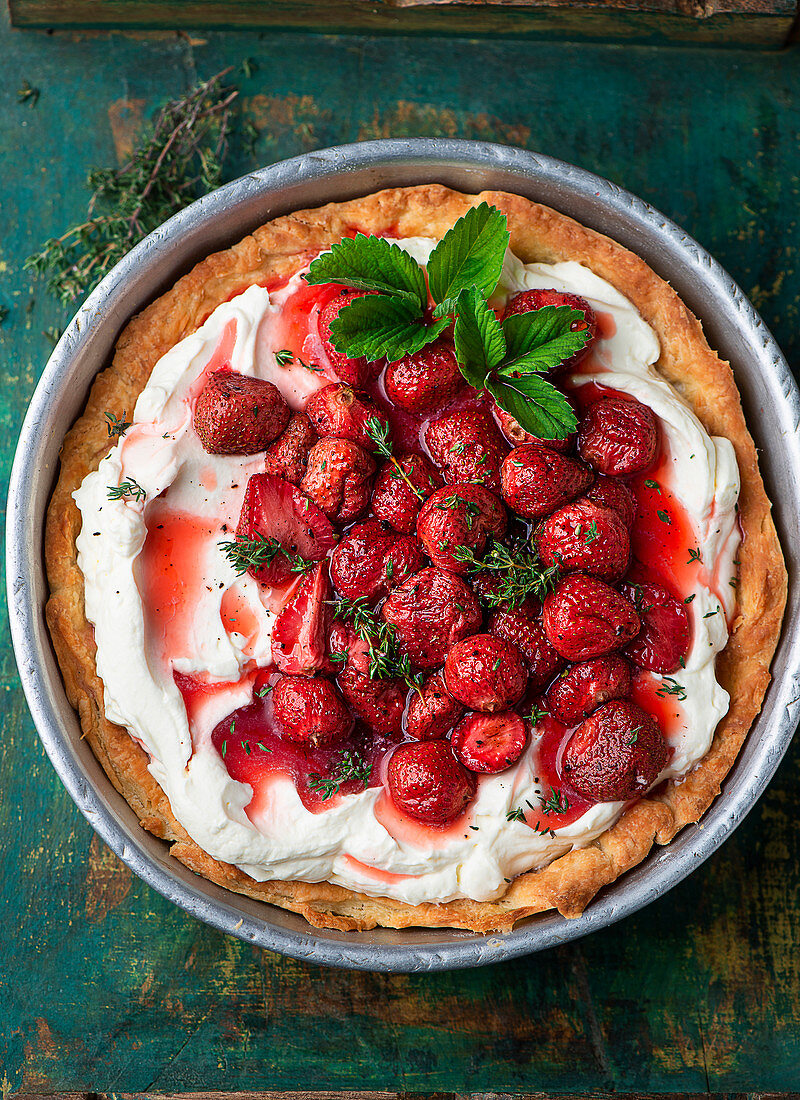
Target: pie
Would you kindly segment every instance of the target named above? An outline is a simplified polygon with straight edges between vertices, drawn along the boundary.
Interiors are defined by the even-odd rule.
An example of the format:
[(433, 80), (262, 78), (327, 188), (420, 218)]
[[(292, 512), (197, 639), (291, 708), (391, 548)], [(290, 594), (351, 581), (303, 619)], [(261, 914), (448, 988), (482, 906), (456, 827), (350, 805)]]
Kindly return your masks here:
[[(545, 909), (577, 917), (594, 896), (710, 807), (762, 705), (786, 600), (786, 571), (731, 368), (709, 348), (698, 321), (665, 281), (618, 243), (544, 206), (505, 192), (462, 195), (437, 184), (389, 190), (279, 218), (203, 261), (128, 324), (62, 448), (60, 474), (47, 517), (48, 623), (70, 700), (99, 763), (147, 830), (169, 843), (172, 857), (221, 886), (302, 914), (313, 926), (343, 930), (422, 925), (500, 932)], [(577, 411), (578, 431), (561, 440), (537, 437), (485, 390), (467, 384), (446, 327), (434, 341), (389, 363), (343, 353), (335, 322), (364, 292), (302, 279), (317, 256), (357, 234), (394, 240), (421, 265), (458, 220), (484, 203), (506, 215), (511, 243), (491, 304), (507, 333), (523, 331), (535, 311), (568, 306), (585, 343), (550, 375)]]

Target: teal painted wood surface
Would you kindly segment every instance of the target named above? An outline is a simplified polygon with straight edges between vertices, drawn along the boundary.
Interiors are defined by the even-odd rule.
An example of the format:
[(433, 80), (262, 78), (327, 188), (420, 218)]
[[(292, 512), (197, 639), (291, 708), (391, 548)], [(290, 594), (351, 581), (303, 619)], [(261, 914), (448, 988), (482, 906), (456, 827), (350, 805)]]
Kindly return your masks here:
[[(0, 757), (0, 1074), (14, 1091), (98, 1090), (118, 1092), (308, 1088), (550, 1092), (790, 1090), (800, 1084), (800, 831), (797, 801), (800, 749), (790, 751), (769, 791), (730, 842), (691, 879), (626, 923), (562, 949), (484, 970), (427, 976), (387, 976), (327, 971), (260, 952), (196, 923), (145, 887), (92, 835), (48, 765), (23, 702), (4, 621), (2, 627), (2, 753)], [(46, 237), (74, 223), (85, 212), (87, 169), (123, 155), (138, 124), (168, 97), (229, 64), (236, 66), (244, 118), (259, 130), (251, 148), (238, 143), (232, 173), (315, 147), (383, 135), (448, 135), (499, 140), (554, 154), (601, 173), (652, 201), (706, 244), (752, 296), (794, 363), (800, 358), (799, 182), (800, 178), (800, 52), (770, 54), (451, 40), (343, 38), (286, 34), (89, 34), (11, 32), (5, 22), (0, 28), (0, 305), (9, 309), (0, 331), (0, 472), (5, 482), (23, 410), (50, 349), (44, 330), (68, 316), (21, 269), (22, 260)], [(41, 92), (37, 106), (16, 103), (23, 79)], [(239, 68), (246, 57), (256, 64), (247, 78)]]

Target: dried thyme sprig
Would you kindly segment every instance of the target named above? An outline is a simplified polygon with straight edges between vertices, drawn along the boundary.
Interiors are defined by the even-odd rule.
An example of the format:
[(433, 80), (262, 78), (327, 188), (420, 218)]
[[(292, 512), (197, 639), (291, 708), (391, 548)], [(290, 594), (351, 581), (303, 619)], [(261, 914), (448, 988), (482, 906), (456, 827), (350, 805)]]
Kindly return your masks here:
[(231, 119), (231, 106), (239, 92), (222, 85), (229, 68), (199, 85), (182, 98), (169, 102), (159, 113), (151, 129), (122, 168), (94, 169), (88, 177), (93, 193), (89, 203), (87, 221), (46, 242), (42, 250), (27, 259), (24, 267), (47, 279), (48, 288), (65, 305), (89, 292), (125, 253), (173, 214), (220, 184)]

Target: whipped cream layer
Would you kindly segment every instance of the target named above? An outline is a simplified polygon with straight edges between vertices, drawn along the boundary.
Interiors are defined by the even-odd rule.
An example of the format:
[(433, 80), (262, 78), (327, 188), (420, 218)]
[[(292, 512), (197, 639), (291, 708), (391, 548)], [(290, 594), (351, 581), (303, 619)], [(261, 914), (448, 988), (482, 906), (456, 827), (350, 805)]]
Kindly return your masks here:
[[(352, 889), (414, 903), (465, 898), (488, 900), (501, 896), (514, 876), (592, 842), (618, 818), (624, 803), (599, 803), (568, 825), (543, 835), (505, 815), (528, 802), (538, 807), (537, 735), (515, 766), (500, 774), (480, 777), (477, 795), (464, 819), (444, 830), (424, 827), (397, 812), (382, 785), (330, 800), (318, 814), (305, 808), (290, 777), (274, 773), (255, 803), (251, 786), (232, 780), (210, 737), (216, 724), (252, 698), (252, 670), (270, 665), (270, 634), (274, 617), (263, 589), (248, 576), (237, 576), (217, 544), (234, 532), (248, 476), (263, 467), (263, 457), (207, 455), (192, 428), (192, 404), (209, 374), (227, 361), (235, 371), (273, 381), (294, 409), (329, 379), (301, 365), (278, 366), (274, 354), (285, 346), (282, 306), (301, 284), (299, 274), (273, 295), (255, 286), (215, 310), (208, 321), (159, 360), (135, 407), (133, 426), (74, 494), (84, 522), (77, 543), (88, 617), (95, 627), (98, 672), (104, 683), (107, 718), (126, 727), (149, 755), (151, 772), (166, 793), (176, 817), (201, 849), (260, 880), (331, 881)], [(525, 265), (509, 253), (497, 291), (501, 297), (537, 287), (577, 292), (609, 321), (593, 355), (593, 373), (575, 377), (628, 392), (652, 408), (660, 420), (669, 464), (660, 476), (691, 520), (703, 560), (690, 606), (694, 639), (683, 670), (671, 677), (685, 692), (675, 729), (665, 731), (673, 754), (660, 779), (683, 775), (704, 756), (730, 700), (714, 676), (714, 659), (728, 639), (726, 620), (734, 613), (733, 564), (739, 539), (735, 513), (740, 481), (731, 444), (709, 437), (684, 400), (652, 369), (660, 350), (655, 333), (617, 290), (577, 263)], [(183, 606), (163, 607), (146, 594), (155, 590), (145, 539), (169, 535), (171, 523), (192, 536), (185, 550), (186, 570)], [(215, 688), (192, 709), (191, 723), (172, 671), (200, 675)], [(108, 489), (132, 478), (147, 494), (145, 501), (108, 499)], [(417, 238), (397, 242), (424, 264), (435, 241)], [(328, 363), (316, 331), (303, 346), (310, 362)]]

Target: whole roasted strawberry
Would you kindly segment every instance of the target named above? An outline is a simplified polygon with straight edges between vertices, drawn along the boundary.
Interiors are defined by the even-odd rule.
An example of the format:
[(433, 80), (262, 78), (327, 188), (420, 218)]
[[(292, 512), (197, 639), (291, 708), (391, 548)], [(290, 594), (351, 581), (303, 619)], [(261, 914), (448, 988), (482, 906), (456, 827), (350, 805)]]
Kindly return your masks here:
[(627, 644), (638, 632), (641, 625), (633, 604), (620, 593), (598, 578), (583, 574), (571, 574), (562, 580), (554, 591), (545, 598), (543, 608), (543, 623), (546, 635), (552, 646), (569, 661), (584, 661), (602, 655)]
[(389, 425), (385, 414), (367, 394), (362, 393), (343, 383), (336, 383), (324, 387), (313, 394), (307, 403), (305, 411), (318, 435), (322, 437), (333, 436), (351, 441), (371, 452), (375, 446), (375, 433), (389, 433)]
[(549, 642), (544, 630), (540, 605), (534, 600), (528, 599), (518, 608), (500, 607), (493, 611), (488, 624), (489, 632), (504, 641), (512, 643), (522, 654), (527, 664), (531, 688), (539, 690), (547, 685), (564, 665), (564, 660)]
[(412, 665), (419, 669), (433, 669), (442, 665), (448, 652), (457, 641), (477, 631), (482, 619), (482, 613), (468, 585), (459, 576), (428, 567), (408, 579), (390, 593), (381, 610), (382, 619), (394, 626), (402, 648), (409, 655)]
[(618, 513), (589, 501), (578, 501), (564, 506), (553, 513), (544, 522), (535, 537), (541, 561), (548, 566), (558, 565), (562, 573), (577, 571), (587, 572), (613, 582), (619, 580), (628, 568), (630, 557), (630, 541), (627, 528)]
[(625, 801), (647, 790), (655, 781), (667, 762), (668, 752), (661, 730), (651, 716), (635, 704), (626, 700), (614, 700), (598, 708), (579, 726), (566, 746), (562, 759), (562, 774), (575, 789), (586, 797), (599, 801)]
[(493, 410), (496, 419), (505, 437), (513, 447), (534, 443), (546, 446), (560, 453), (568, 453), (573, 447), (576, 437), (574, 433), (565, 439), (544, 439), (527, 432), (511, 414), (496, 404)]
[(379, 471), (375, 481), (372, 499), (372, 509), (375, 515), (401, 533), (410, 534), (416, 531), (417, 517), (424, 501), (442, 484), (442, 478), (428, 458), (419, 454), (411, 453), (396, 456), (397, 465), (388, 461)]
[(350, 358), (336, 349), (331, 340), (331, 325), (343, 307), (356, 298), (365, 296), (367, 292), (342, 287), (340, 292), (326, 303), (319, 312), (318, 329), (328, 360), (341, 381), (355, 387), (363, 386), (375, 371), (375, 367), (364, 358)]
[(641, 631), (626, 648), (626, 652), (632, 661), (641, 668), (664, 675), (676, 671), (689, 651), (691, 636), (691, 627), (686, 605), (661, 585), (645, 583), (622, 585), (622, 591), (633, 602), (642, 623)]
[(598, 331), (596, 315), (586, 299), (574, 294), (548, 289), (536, 289), (519, 293), (509, 300), (504, 310), (504, 319), (514, 315), (538, 310), (545, 306), (566, 307), (583, 311), (583, 320), (576, 321), (572, 326), (573, 331), (589, 331), (589, 338), (585, 346), (578, 352), (569, 358), (562, 361), (556, 369), (560, 371), (572, 370), (588, 355), (597, 339)]
[(224, 368), (213, 373), (196, 400), (193, 417), (193, 426), (205, 450), (213, 454), (252, 454), (260, 452), (285, 429), (291, 415), (289, 407), (278, 389), (272, 383)]
[(312, 675), (319, 670), (330, 671), (331, 667), (327, 659), (327, 645), (331, 619), (330, 604), (332, 594), (328, 573), (327, 563), (321, 562), (304, 576), (299, 588), (288, 603), (279, 613), (273, 625), (271, 638), (272, 662), (282, 671), (293, 676)]
[(325, 747), (339, 743), (348, 735), (353, 725), (353, 719), (343, 701), (337, 693), (332, 682), (322, 678), (316, 679), (282, 676), (274, 686), (271, 697), (274, 715), (284, 738), (314, 747)]
[(309, 452), (318, 438), (307, 416), (301, 413), (292, 416), (285, 430), (267, 449), (265, 457), (265, 472), (277, 475), (294, 484), (299, 485), (306, 471)]
[(475, 634), (456, 643), (449, 652), (444, 666), (445, 682), (450, 694), (470, 709), (490, 713), (507, 710), (523, 697), (528, 683), (528, 673), (521, 653), (516, 646), (491, 634)]
[(430, 825), (446, 825), (462, 813), (474, 796), (476, 787), (475, 777), (455, 759), (447, 741), (412, 742), (401, 745), (392, 753), (387, 770), (387, 781), (391, 798), (397, 808), (417, 820)]
[(659, 433), (656, 418), (649, 408), (634, 398), (607, 397), (599, 400), (590, 406), (580, 426), (577, 445), (580, 456), (602, 474), (613, 476), (627, 476), (646, 470), (653, 462), (659, 445)]
[(599, 706), (611, 700), (628, 696), (631, 689), (631, 671), (629, 663), (617, 653), (610, 653), (595, 659), (570, 666), (551, 686), (547, 693), (548, 708), (551, 715), (566, 726), (575, 726)]
[(490, 413), (482, 408), (478, 408), (448, 413), (431, 422), (426, 431), (425, 439), (433, 459), (442, 470), (446, 482), (479, 482), (495, 492), (500, 490), (500, 468), (509, 448)]
[(618, 513), (628, 531), (633, 527), (637, 508), (636, 498), (625, 482), (615, 477), (606, 476), (601, 474), (597, 476), (594, 482), (586, 492), (584, 498)]
[(511, 710), (495, 714), (468, 714), (455, 728), (451, 737), (451, 745), (454, 755), (465, 767), (474, 772), (491, 774), (503, 771), (515, 763), (521, 755), (527, 740), (526, 722)]
[(331, 662), (339, 671), (337, 679), (338, 687), (347, 703), (363, 722), (376, 734), (392, 738), (399, 738), (402, 732), (402, 720), (406, 702), (407, 690), (405, 683), (398, 679), (381, 679), (372, 675), (368, 641), (358, 635), (350, 625), (335, 622), (328, 642)]
[(502, 494), (505, 501), (512, 509), (525, 518), (535, 520), (547, 515), (584, 492), (594, 478), (591, 472), (582, 462), (558, 453), (547, 447), (534, 444), (526, 444), (516, 448), (507, 456), (502, 465)]
[(436, 491), (427, 501), (420, 512), (417, 523), (417, 535), (435, 567), (463, 574), (469, 571), (469, 563), (459, 559), (459, 548), (470, 550), (478, 557), (482, 555), (489, 537), (500, 539), (505, 532), (507, 524), (506, 510), (501, 500), (485, 486), (469, 482), (454, 482)]
[(384, 377), (384, 384), (387, 396), (398, 406), (410, 412), (424, 412), (440, 408), (455, 396), (464, 386), (464, 379), (459, 369), (452, 341), (446, 338), (441, 338), (433, 343), (388, 365)]
[(309, 451), (307, 469), (300, 487), (316, 505), (335, 523), (344, 524), (356, 518), (366, 510), (376, 467), (374, 460), (363, 448), (343, 438), (326, 437), (319, 440)]
[(329, 520), (307, 496), (289, 482), (272, 474), (254, 474), (248, 480), (236, 533), (236, 542), (244, 568), (257, 580), (266, 585), (281, 585), (297, 576), (297, 568), (303, 569), (303, 562), (297, 562), (297, 555), (305, 561), (321, 561), (335, 545), (336, 537)]
[(446, 689), (443, 670), (439, 670), (426, 680), (420, 692), (415, 691), (411, 695), (406, 718), (406, 734), (414, 740), (425, 741), (444, 738), (458, 721), (464, 711), (463, 705), (453, 698)]
[(353, 526), (341, 539), (331, 558), (331, 576), (336, 587), (343, 596), (352, 600), (364, 598), (371, 602), (386, 596), (390, 590), (421, 569), (425, 563), (421, 547), (416, 538), (409, 536), (399, 536), (375, 519)]

